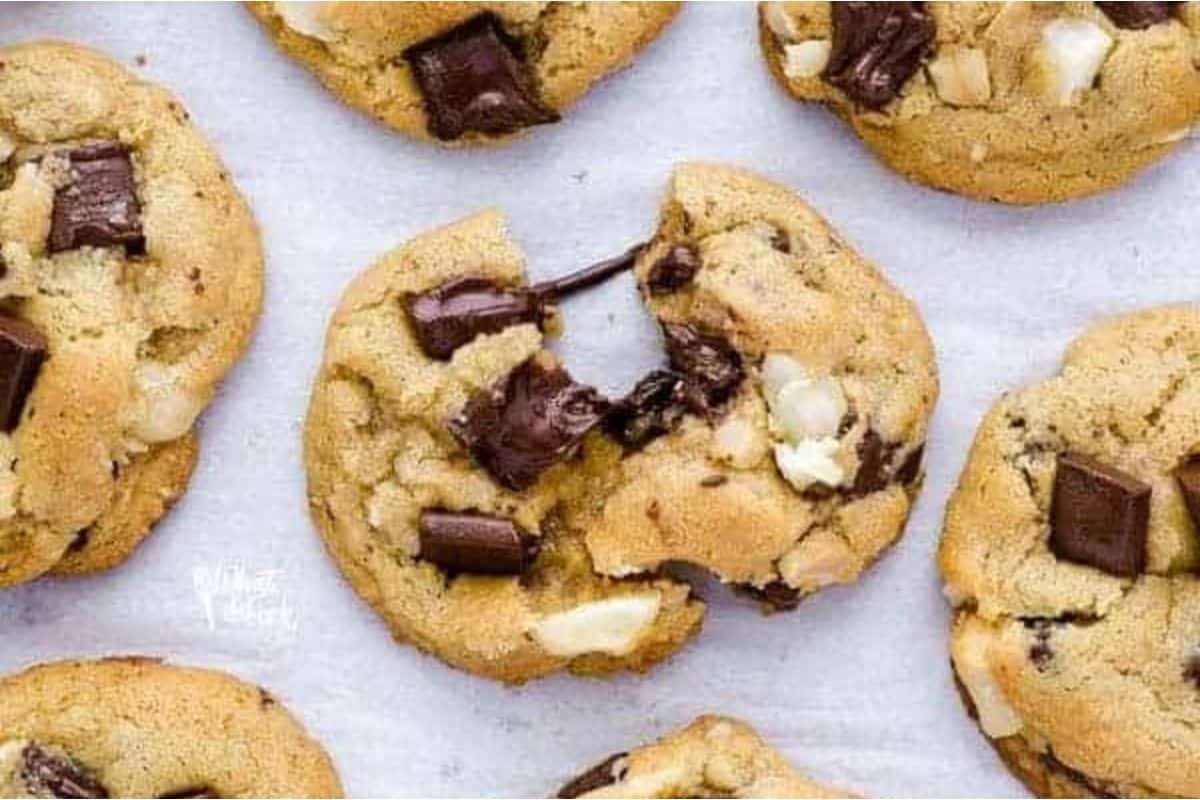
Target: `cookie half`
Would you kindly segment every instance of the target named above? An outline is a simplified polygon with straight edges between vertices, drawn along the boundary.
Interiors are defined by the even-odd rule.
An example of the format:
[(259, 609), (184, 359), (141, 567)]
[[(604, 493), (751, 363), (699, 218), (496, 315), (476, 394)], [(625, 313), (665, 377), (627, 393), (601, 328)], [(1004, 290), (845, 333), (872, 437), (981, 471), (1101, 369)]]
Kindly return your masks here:
[[(523, 258), (498, 212), (488, 211), (420, 237), (385, 256), (351, 285), (333, 316), (305, 430), (311, 511), (330, 549), (355, 588), (384, 616), (396, 635), (461, 668), (506, 681), (523, 681), (563, 667), (582, 673), (645, 668), (676, 651), (699, 627), (704, 607), (687, 585), (663, 572), (671, 562), (695, 563), (773, 608), (791, 608), (805, 595), (831, 584), (851, 582), (900, 535), (920, 482), (927, 421), (938, 390), (933, 349), (916, 309), (789, 190), (739, 169), (692, 163), (675, 170), (653, 241), (610, 263), (533, 287), (525, 282)], [(620, 268), (632, 268), (662, 331), (662, 364), (623, 398), (607, 398), (575, 381), (543, 344), (562, 325), (553, 300)]]
[(262, 256), (256, 225), (223, 165), (171, 94), (137, 79), (99, 53), (67, 43), (41, 42), (0, 48), (0, 364), (0, 587), (16, 584), (46, 573), (85, 572), (109, 567), (125, 559), (186, 486), (198, 452), (193, 424), (221, 378), (245, 348), (261, 302)]
[(730, 718), (704, 715), (684, 728), (627, 753), (616, 754), (568, 782), (555, 795), (560, 798), (627, 798), (728, 797), (742, 798), (795, 797), (842, 798), (854, 796), (816, 784), (795, 769), (747, 724)]
[(248, 6), (283, 50), (306, 65), (342, 100), (408, 135), (445, 144), (499, 144), (530, 127), (557, 122), (564, 111), (600, 79), (628, 64), (639, 50), (654, 39), (679, 10), (680, 3), (626, 2), (598, 3), (485, 3), (251, 2)]
[(88, 661), (63, 661), (35, 667), (0, 680), (0, 797), (343, 797), (339, 778), (322, 747), (308, 737), (300, 723), (268, 692), (216, 671), (170, 666), (151, 658), (127, 657)]
[(1200, 3), (1150, 2), (1119, 3), (769, 2), (760, 4), (760, 43), (773, 76), (795, 98), (823, 103), (844, 119), (883, 162), (916, 182), (978, 198), (1013, 203), (1050, 203), (1088, 195), (1120, 185), (1185, 141), (1200, 115)]
[(956, 608), (951, 645), (954, 670), (980, 726), (1012, 768), (1036, 793), (1052, 796), (1189, 796), (1200, 793), (1200, 677), (1200, 457), (1200, 306), (1156, 308), (1100, 322), (1070, 345), (1060, 375), (1003, 397), (984, 418), (957, 490), (948, 505), (939, 562), (949, 596)]

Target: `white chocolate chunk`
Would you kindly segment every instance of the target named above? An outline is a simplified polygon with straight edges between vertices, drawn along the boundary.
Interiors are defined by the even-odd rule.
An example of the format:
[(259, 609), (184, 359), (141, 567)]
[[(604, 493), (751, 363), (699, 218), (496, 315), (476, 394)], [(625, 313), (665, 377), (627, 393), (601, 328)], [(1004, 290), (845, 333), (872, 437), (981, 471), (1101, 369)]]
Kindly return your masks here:
[(788, 586), (807, 591), (814, 591), (828, 585), (851, 582), (858, 575), (858, 559), (842, 539), (829, 530), (818, 530), (809, 534), (780, 559), (778, 565), (780, 576)]
[(205, 399), (194, 394), (182, 385), (179, 373), (167, 365), (153, 361), (146, 361), (139, 364), (135, 372), (135, 378), (143, 403), (142, 414), (133, 427), (133, 433), (145, 443), (157, 443), (173, 440), (183, 435), (190, 429), (205, 403)]
[(762, 369), (763, 393), (769, 404), (786, 384), (796, 381), (808, 381), (810, 376), (807, 371), (800, 362), (788, 355), (780, 353), (768, 353), (764, 359)]
[(982, 730), (991, 738), (1000, 738), (1018, 733), (1023, 726), (1021, 719), (1007, 701), (1001, 688), (993, 676), (988, 660), (988, 648), (993, 638), (992, 634), (983, 623), (970, 619), (957, 630), (952, 642), (952, 658), (958, 675), (975, 705)]
[(946, 50), (930, 63), (928, 68), (939, 97), (948, 103), (958, 106), (976, 106), (986, 104), (991, 98), (990, 75), (986, 56), (981, 49), (959, 47)]
[(660, 592), (635, 595), (620, 596), (582, 604), (568, 610), (540, 617), (531, 625), (531, 633), (547, 652), (557, 656), (570, 657), (596, 652), (617, 656), (625, 655), (633, 651), (641, 637), (651, 626), (662, 604)]
[(16, 149), (16, 142), (11, 136), (0, 130), (0, 162), (4, 162), (8, 160)]
[(776, 36), (785, 41), (794, 41), (800, 34), (794, 18), (787, 10), (785, 2), (765, 2), (763, 6), (764, 19), (768, 27)]
[(785, 57), (783, 72), (788, 78), (810, 78), (819, 75), (825, 68), (828, 62), (831, 50), (831, 42), (827, 40), (809, 40), (796, 44), (786, 45), (784, 49)]
[(837, 439), (827, 438), (815, 440), (806, 440), (795, 443), (777, 443), (774, 447), (775, 460), (783, 477), (797, 489), (802, 490), (818, 482), (832, 487), (841, 484), (845, 477), (843, 469), (834, 459), (840, 447)]
[(336, 34), (324, 21), (320, 15), (326, 3), (320, 2), (274, 2), (274, 9), (287, 26), (297, 33), (324, 41), (332, 41), (336, 38)]
[(1061, 18), (1049, 22), (1042, 30), (1042, 40), (1035, 54), (1035, 67), (1038, 71), (1043, 94), (1048, 101), (1059, 106), (1073, 106), (1081, 93), (1091, 88), (1113, 44), (1113, 39), (1097, 24), (1089, 20), (1076, 18)]
[(784, 386), (777, 395), (771, 409), (771, 415), (787, 439), (794, 441), (832, 437), (836, 434), (847, 411), (847, 402), (840, 383), (832, 378), (824, 378), (809, 382), (794, 381)]

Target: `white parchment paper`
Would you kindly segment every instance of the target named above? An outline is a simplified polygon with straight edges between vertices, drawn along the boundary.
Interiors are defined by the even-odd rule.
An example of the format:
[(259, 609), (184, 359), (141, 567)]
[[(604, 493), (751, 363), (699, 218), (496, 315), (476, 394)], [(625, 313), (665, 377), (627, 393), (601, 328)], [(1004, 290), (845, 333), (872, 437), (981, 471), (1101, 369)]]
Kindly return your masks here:
[[(943, 508), (982, 412), (1002, 390), (1051, 374), (1069, 338), (1096, 316), (1196, 296), (1200, 245), (1200, 153), (1194, 141), (1120, 191), (1063, 206), (1023, 210), (979, 203), (910, 185), (884, 168), (826, 111), (793, 103), (771, 81), (759, 55), (753, 4), (694, 4), (631, 68), (598, 87), (557, 126), (545, 128), (507, 149), (447, 152), (394, 135), (333, 99), (305, 70), (280, 54), (242, 7), (230, 4), (0, 4), (0, 43), (52, 36), (88, 43), (177, 93), (224, 157), (261, 223), (268, 263), (265, 312), (251, 348), (202, 420), (202, 460), (189, 492), (130, 562), (106, 574), (82, 579), (47, 579), (0, 594), (0, 671), (63, 657), (137, 652), (226, 669), (275, 690), (331, 751), (350, 793), (362, 796), (545, 796), (580, 768), (710, 711), (742, 716), (816, 777), (871, 795), (1021, 795), (961, 707), (951, 683), (946, 646), (947, 613), (933, 561)], [(328, 316), (344, 285), (379, 254), (419, 232), (493, 203), (506, 210), (536, 278), (555, 275), (619, 252), (652, 231), (670, 165), (697, 157), (752, 167), (799, 190), (921, 307), (938, 348), (944, 392), (931, 429), (926, 487), (903, 542), (855, 586), (825, 591), (791, 614), (765, 618), (715, 585), (701, 587), (711, 604), (703, 635), (649, 676), (597, 681), (558, 676), (513, 690), (460, 673), (393, 640), (341, 578), (307, 519), (299, 434)], [(629, 275), (565, 304), (568, 331), (559, 347), (573, 373), (610, 391), (626, 390), (657, 358)]]

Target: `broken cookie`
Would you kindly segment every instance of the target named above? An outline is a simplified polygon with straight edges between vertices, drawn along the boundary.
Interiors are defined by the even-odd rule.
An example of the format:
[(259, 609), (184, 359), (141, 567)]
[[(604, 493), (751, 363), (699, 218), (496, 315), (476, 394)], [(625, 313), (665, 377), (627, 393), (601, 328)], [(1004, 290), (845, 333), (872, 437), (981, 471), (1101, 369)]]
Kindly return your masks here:
[[(688, 584), (667, 574), (671, 562), (694, 563), (772, 609), (790, 607), (824, 586), (853, 581), (900, 535), (920, 482), (922, 445), (938, 387), (932, 347), (915, 308), (846, 245), (794, 193), (756, 176), (718, 165), (686, 164), (676, 170), (652, 241), (580, 272), (532, 286), (525, 283), (523, 259), (498, 213), (485, 212), (418, 238), (386, 255), (349, 289), (331, 325), (306, 424), (306, 461), (314, 520), (351, 581), (398, 635), (457, 667), (514, 683), (564, 668), (585, 674), (647, 668), (675, 652), (698, 628), (705, 609)], [(579, 382), (544, 346), (560, 320), (555, 299), (631, 269), (662, 334), (660, 364), (622, 397), (610, 398)]]

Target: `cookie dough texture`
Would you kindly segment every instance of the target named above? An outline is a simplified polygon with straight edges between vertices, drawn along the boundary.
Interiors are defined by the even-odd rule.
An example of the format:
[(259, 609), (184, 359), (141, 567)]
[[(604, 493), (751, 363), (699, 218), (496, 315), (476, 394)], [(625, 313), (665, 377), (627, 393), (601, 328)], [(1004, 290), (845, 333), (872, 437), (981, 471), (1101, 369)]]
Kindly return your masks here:
[(920, 69), (901, 87), (900, 96), (878, 109), (863, 108), (823, 78), (832, 32), (829, 2), (773, 2), (760, 4), (760, 39), (767, 62), (777, 81), (797, 99), (823, 103), (845, 120), (883, 162), (916, 182), (978, 198), (1014, 203), (1045, 203), (1085, 196), (1120, 185), (1185, 141), (1200, 115), (1200, 3), (1181, 3), (1169, 20), (1143, 29), (1123, 29), (1091, 2), (923, 3), (936, 26), (936, 38)]
[[(775, 587), (797, 598), (834, 583), (850, 583), (900, 536), (917, 490), (919, 456), (938, 386), (932, 345), (915, 309), (796, 195), (781, 186), (734, 168), (694, 162), (674, 170), (657, 232), (634, 266), (650, 310), (662, 323), (685, 323), (725, 337), (741, 354), (747, 375), (718, 416), (687, 415), (676, 428), (632, 452), (598, 429), (587, 436), (580, 458), (555, 465), (524, 491), (505, 491), (448, 433), (446, 423), (472, 396), (533, 357), (551, 363), (538, 327), (525, 323), (470, 341), (442, 363), (421, 352), (403, 309), (404, 298), (464, 275), (484, 276), (508, 288), (524, 284), (524, 261), (499, 212), (489, 210), (419, 237), (383, 257), (348, 288), (333, 317), (307, 420), (306, 452), (311, 510), (328, 547), (357, 591), (384, 617), (396, 635), (463, 669), (508, 681), (522, 681), (562, 668), (586, 674), (646, 668), (677, 650), (698, 628), (705, 608), (687, 585), (661, 572), (669, 562), (691, 562), (753, 592)], [(843, 480), (839, 487), (801, 491), (780, 472), (774, 453), (778, 431), (764, 398), (762, 362), (788, 353), (787, 369), (835, 387), (846, 411), (823, 442), (822, 464)], [(423, 509), (477, 512), (508, 519), (541, 539), (541, 553), (530, 570), (520, 577), (454, 576), (419, 558), (418, 522)], [(683, 244), (697, 251), (699, 268), (690, 285), (668, 294), (651, 294), (644, 285), (652, 268), (671, 248)], [(864, 439), (885, 441), (893, 464), (909, 463), (909, 478), (855, 489)]]
[[(40, 42), (0, 48), (0, 249), (5, 267), (0, 283), (0, 299), (6, 311), (34, 324), (48, 341), (48, 354), (17, 429), (0, 437), (0, 587), (16, 584), (48, 572), (75, 573), (107, 568), (125, 559), (185, 488), (198, 453), (193, 421), (211, 398), (219, 380), (244, 349), (261, 303), (262, 259), (256, 225), (222, 164), (176, 100), (162, 89), (139, 80), (97, 52), (66, 43)], [(95, 142), (118, 142), (130, 149), (146, 252), (131, 256), (121, 247), (81, 247), (50, 253), (47, 245), (56, 192), (72, 179), (63, 152)]]
[(749, 726), (737, 720), (715, 716), (705, 716), (653, 743), (611, 758), (564, 786), (558, 797), (615, 798), (729, 797), (740, 798), (794, 797), (841, 798), (854, 796), (816, 784), (796, 770)]
[[(437, 141), (429, 132), (425, 104), (411, 69), (402, 55), (407, 48), (435, 37), (481, 13), (492, 12), (525, 50), (542, 103), (551, 110), (561, 112), (584, 95), (595, 82), (630, 63), (636, 53), (656, 37), (681, 9), (680, 2), (547, 3), (427, 2), (403, 3), (329, 2), (310, 3), (252, 2), (247, 5), (283, 51), (305, 64), (328, 88), (348, 104), (367, 113), (396, 130), (421, 139)], [(448, 144), (498, 143), (510, 140), (514, 135), (494, 137), (470, 132)]]
[[(983, 420), (958, 488), (948, 506), (939, 564), (957, 610), (952, 639), (953, 666), (981, 726), (1016, 773), (1038, 794), (1057, 796), (1193, 796), (1200, 793), (1200, 665), (1200, 586), (1194, 573), (1200, 563), (1200, 544), (1173, 471), (1200, 443), (1200, 306), (1177, 306), (1144, 311), (1096, 324), (1070, 346), (1060, 375), (1003, 397)], [(1152, 486), (1145, 573), (1128, 579), (1056, 558), (1048, 544), (1050, 503), (1058, 453), (1068, 450), (1087, 454)]]
[(342, 787), (332, 764), (320, 745), (308, 737), (300, 723), (266, 691), (216, 671), (172, 666), (150, 658), (124, 657), (90, 661), (65, 661), (38, 666), (0, 680), (0, 797), (28, 797), (31, 788), (21, 775), (26, 758), (21, 754), (31, 746), (73, 763), (74, 768), (115, 797), (342, 797)]

